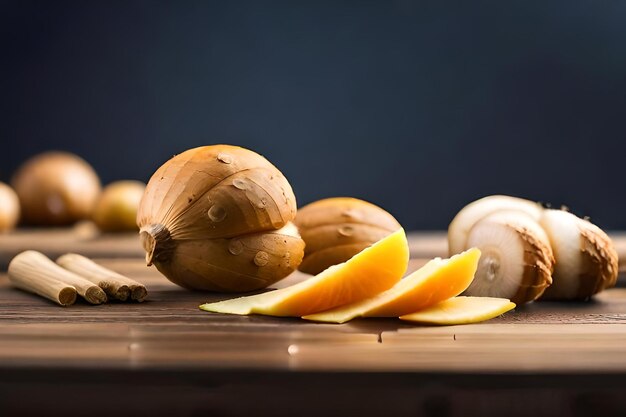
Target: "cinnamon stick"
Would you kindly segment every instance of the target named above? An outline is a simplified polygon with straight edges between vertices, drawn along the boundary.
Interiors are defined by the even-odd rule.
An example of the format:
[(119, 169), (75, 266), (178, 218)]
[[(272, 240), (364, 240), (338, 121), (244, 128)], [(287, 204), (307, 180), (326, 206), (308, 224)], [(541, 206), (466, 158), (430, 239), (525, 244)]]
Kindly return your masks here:
[(110, 296), (125, 302), (128, 297), (139, 302), (143, 301), (147, 295), (147, 290), (144, 285), (96, 263), (90, 259), (78, 254), (70, 253), (62, 256), (57, 259), (57, 263), (64, 268), (81, 276), (102, 288)]
[(91, 304), (101, 304), (108, 300), (103, 290), (89, 281), (59, 266), (40, 252), (30, 250), (21, 253), (14, 257), (9, 266), (9, 277), (11, 284), (18, 288), (40, 295), (65, 306), (75, 303), (77, 293)]

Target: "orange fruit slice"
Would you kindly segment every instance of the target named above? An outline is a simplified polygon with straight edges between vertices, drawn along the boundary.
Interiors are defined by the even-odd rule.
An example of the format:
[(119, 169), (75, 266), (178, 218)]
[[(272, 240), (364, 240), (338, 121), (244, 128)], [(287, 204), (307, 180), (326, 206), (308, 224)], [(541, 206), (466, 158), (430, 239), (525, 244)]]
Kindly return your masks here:
[(305, 319), (320, 322), (343, 323), (358, 317), (396, 317), (425, 308), (462, 293), (471, 283), (477, 268), (481, 252), (476, 247), (462, 253), (443, 260), (438, 258), (431, 260), (424, 266), (403, 279), (390, 289), (367, 299), (319, 313), (302, 317)]
[(261, 294), (201, 305), (202, 310), (213, 312), (244, 315), (257, 314), (298, 317), (314, 313), (367, 298), (386, 290), (398, 282), (406, 271), (410, 254), (404, 229), (399, 230), (375, 243), (357, 254), (344, 263), (332, 266), (312, 278), (289, 287)]
[(417, 323), (444, 325), (451, 325), (477, 323), (491, 319), (515, 308), (515, 303), (511, 302), (507, 299), (486, 297), (475, 297), (463, 296), (452, 298), (420, 311), (399, 317), (400, 319)]

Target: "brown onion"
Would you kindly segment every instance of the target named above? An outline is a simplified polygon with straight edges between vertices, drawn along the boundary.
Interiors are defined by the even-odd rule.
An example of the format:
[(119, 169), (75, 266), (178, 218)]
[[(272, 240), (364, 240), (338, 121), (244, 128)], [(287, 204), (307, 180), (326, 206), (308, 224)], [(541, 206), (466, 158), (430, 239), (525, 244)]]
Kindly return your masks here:
[(140, 206), (137, 220), (148, 265), (153, 264), (170, 280), (186, 288), (227, 292), (250, 291), (266, 287), (291, 273), (300, 264), (305, 245), (292, 222), (296, 213), (296, 200), (290, 185), (280, 171), (263, 157), (247, 149), (226, 145), (214, 145), (191, 149), (172, 158), (157, 170), (150, 180)]
[(21, 166), (13, 177), (12, 184), (20, 200), (23, 220), (29, 224), (44, 225), (60, 225), (71, 224), (78, 220), (89, 218), (101, 190), (100, 181), (97, 175), (91, 166), (81, 158), (73, 154), (64, 152), (46, 152), (30, 159)]
[(18, 222), (20, 213), (19, 199), (13, 189), (6, 184), (0, 182), (0, 232), (4, 232), (12, 230)]
[(553, 276), (553, 284), (546, 290), (541, 299), (546, 300), (585, 300), (591, 298), (594, 294), (615, 286), (619, 274), (618, 256), (612, 241), (606, 233), (588, 220), (582, 219), (569, 212), (562, 210), (546, 209), (539, 222), (549, 237), (556, 261)]
[(114, 232), (138, 230), (136, 221), (138, 208), (146, 187), (145, 183), (138, 181), (125, 180), (114, 182), (106, 186), (96, 204), (93, 214), (93, 219), (100, 230), (108, 232)]
[(306, 244), (303, 262), (299, 265), (299, 270), (312, 274), (317, 274), (330, 266), (344, 262), (364, 249), (395, 231), (401, 227), (393, 216), (381, 208), (368, 202), (354, 198), (338, 197), (320, 200), (309, 204), (299, 209), (295, 222)]

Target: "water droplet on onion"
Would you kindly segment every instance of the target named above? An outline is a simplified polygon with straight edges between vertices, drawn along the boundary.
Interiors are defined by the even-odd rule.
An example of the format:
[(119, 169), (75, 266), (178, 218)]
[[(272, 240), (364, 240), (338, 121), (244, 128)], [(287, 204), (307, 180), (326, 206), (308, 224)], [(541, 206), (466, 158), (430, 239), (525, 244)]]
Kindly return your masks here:
[(264, 197), (262, 198), (255, 203), (257, 204), (255, 204), (257, 208), (262, 209), (266, 207), (267, 205), (267, 199)]
[(225, 153), (222, 152), (217, 155), (217, 160), (223, 163), (227, 164), (231, 164), (233, 159), (232, 156), (226, 153)]
[(234, 255), (238, 255), (242, 253), (244, 248), (244, 247), (241, 241), (234, 239), (230, 241), (228, 249), (231, 254)]
[(351, 226), (343, 226), (338, 229), (338, 233), (343, 236), (348, 237), (353, 235), (354, 233), (354, 228)]
[(223, 221), (227, 214), (224, 208), (218, 205), (213, 205), (208, 211), (208, 216), (212, 222), (219, 222)]
[(269, 254), (263, 251), (258, 251), (254, 258), (254, 262), (257, 266), (261, 267), (267, 265), (267, 264), (269, 260)]
[(243, 179), (235, 178), (232, 183), (235, 188), (242, 190), (246, 190), (248, 187), (248, 182)]
[(353, 220), (360, 220), (363, 218), (362, 217), (361, 213), (357, 210), (351, 209), (347, 209), (341, 213), (342, 216)]

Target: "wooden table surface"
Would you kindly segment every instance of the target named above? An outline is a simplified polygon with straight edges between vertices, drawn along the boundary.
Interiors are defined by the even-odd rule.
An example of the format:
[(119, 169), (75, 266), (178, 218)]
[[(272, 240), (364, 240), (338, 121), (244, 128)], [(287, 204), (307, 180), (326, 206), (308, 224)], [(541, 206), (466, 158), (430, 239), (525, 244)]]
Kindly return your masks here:
[[(0, 238), (0, 260), (9, 259), (17, 249), (38, 248), (54, 256), (67, 251), (81, 252), (98, 259), (100, 263), (147, 284), (149, 296), (145, 303), (110, 303), (94, 307), (80, 302), (66, 309), (10, 287), (5, 273), (0, 275), (0, 415), (34, 415), (50, 409), (69, 414), (109, 415), (114, 412), (160, 415), (311, 415), (318, 414), (407, 415), (484, 415), (488, 413), (584, 415), (584, 410), (618, 415), (626, 405), (626, 399), (621, 394), (626, 387), (626, 288), (614, 288), (585, 303), (534, 303), (482, 324), (442, 327), (419, 327), (393, 319), (359, 319), (343, 325), (315, 324), (297, 319), (213, 314), (198, 310), (199, 304), (228, 296), (186, 291), (170, 283), (153, 268), (146, 268), (135, 236), (98, 237), (73, 231), (25, 232)], [(443, 233), (412, 233), (411, 237), (412, 271), (428, 258), (445, 254), (446, 245)], [(307, 278), (296, 273), (277, 286)], [(622, 244), (621, 234), (615, 234), (616, 243)]]

